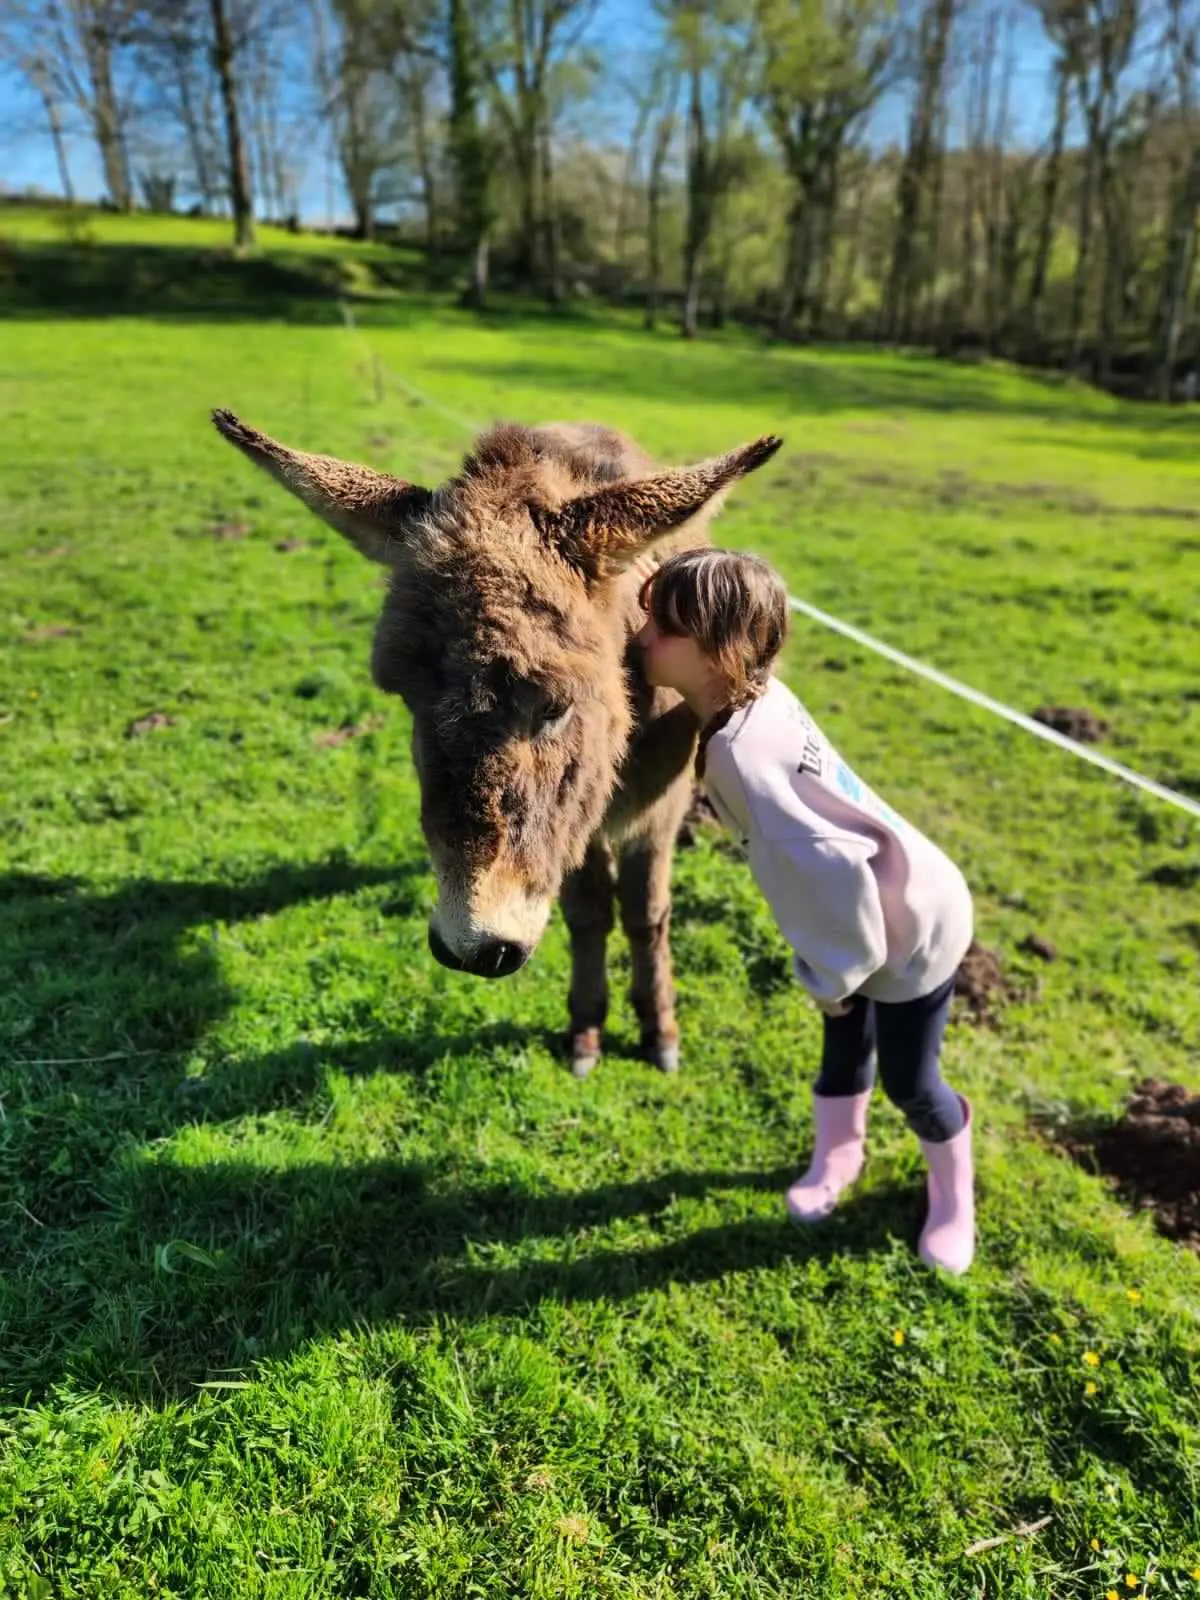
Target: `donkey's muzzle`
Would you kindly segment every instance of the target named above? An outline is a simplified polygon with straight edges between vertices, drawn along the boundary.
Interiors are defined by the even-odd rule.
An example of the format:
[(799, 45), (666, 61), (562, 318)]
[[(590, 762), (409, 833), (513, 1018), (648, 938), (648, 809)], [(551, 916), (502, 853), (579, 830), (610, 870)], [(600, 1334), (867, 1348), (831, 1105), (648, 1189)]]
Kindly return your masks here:
[(431, 952), (438, 962), (449, 969), (488, 979), (503, 978), (515, 972), (527, 962), (531, 953), (530, 948), (513, 940), (488, 940), (476, 946), (469, 957), (464, 959), (455, 954), (431, 924), (428, 931), (428, 941)]

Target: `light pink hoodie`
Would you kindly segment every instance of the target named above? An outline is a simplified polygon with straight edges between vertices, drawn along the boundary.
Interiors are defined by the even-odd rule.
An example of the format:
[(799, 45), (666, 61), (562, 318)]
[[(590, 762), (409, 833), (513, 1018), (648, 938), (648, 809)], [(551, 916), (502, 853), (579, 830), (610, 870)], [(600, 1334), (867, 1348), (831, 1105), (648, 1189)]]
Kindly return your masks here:
[(774, 677), (763, 697), (738, 710), (707, 741), (704, 771), (705, 787), (721, 819), (747, 842), (752, 871), (793, 951), (797, 979), (817, 1000), (836, 1001), (857, 993), (889, 1004), (912, 1000), (932, 992), (954, 974), (972, 938), (973, 911), (970, 893), (959, 869), (932, 842), (883, 803), (844, 762), (790, 690)]

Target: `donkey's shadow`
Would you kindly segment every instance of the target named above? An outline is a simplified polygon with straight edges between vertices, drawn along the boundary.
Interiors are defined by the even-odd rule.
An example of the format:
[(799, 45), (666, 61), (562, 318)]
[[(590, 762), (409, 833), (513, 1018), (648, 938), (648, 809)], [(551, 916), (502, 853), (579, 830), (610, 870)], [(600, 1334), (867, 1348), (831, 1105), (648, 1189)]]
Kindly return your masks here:
[[(107, 1212), (73, 1240), (74, 1270), (46, 1285), (26, 1277), (10, 1284), (0, 1372), (10, 1393), (38, 1394), (65, 1380), (127, 1399), (153, 1400), (190, 1393), (196, 1383), (235, 1376), (323, 1337), (369, 1326), (427, 1326), (449, 1317), (460, 1323), (497, 1315), (534, 1314), (541, 1302), (621, 1301), (671, 1285), (703, 1284), (733, 1273), (769, 1270), (814, 1256), (875, 1254), (898, 1233), (914, 1241), (921, 1213), (916, 1192), (869, 1190), (820, 1229), (796, 1230), (785, 1219), (780, 1193), (794, 1169), (675, 1171), (580, 1191), (537, 1191), (477, 1174), (464, 1181), (461, 1162), (441, 1167), (386, 1160), (355, 1164), (313, 1163), (278, 1171), (232, 1160), (195, 1167), (159, 1159), (130, 1164), (107, 1185)], [(732, 1191), (771, 1193), (771, 1206), (729, 1198), (738, 1219), (687, 1230), (686, 1202)], [(567, 1248), (519, 1258), (522, 1241), (561, 1239)], [(630, 1247), (620, 1226), (609, 1244), (606, 1229), (640, 1220), (642, 1240)]]
[[(59, 1151), (68, 1137), (98, 1151), (123, 1139), (157, 1140), (198, 1113), (181, 1068), (193, 1048), (232, 1007), (237, 996), (223, 973), (216, 939), (189, 938), (193, 929), (268, 915), (300, 903), (384, 884), (395, 888), (392, 911), (414, 911), (416, 883), (428, 870), (417, 861), (396, 867), (361, 866), (335, 857), (309, 865), (282, 864), (243, 882), (135, 879), (105, 893), (76, 878), (14, 872), (0, 875), (0, 1025), (9, 1048), (0, 1071), (0, 1089), (8, 1116), (4, 1141), (18, 1178), (14, 1200), (45, 1224), (87, 1215), (89, 1185)], [(223, 1115), (260, 1110), (263, 1082), (251, 1073), (238, 1085), (223, 1082)], [(314, 1069), (297, 1050), (287, 1062), (293, 1093)]]
[[(422, 1323), (444, 1314), (467, 1319), (534, 1306), (540, 1299), (618, 1299), (673, 1282), (702, 1282), (730, 1271), (769, 1267), (812, 1252), (873, 1250), (897, 1227), (915, 1232), (919, 1212), (891, 1194), (868, 1193), (827, 1231), (799, 1235), (786, 1224), (781, 1205), (739, 1220), (682, 1234), (676, 1203), (725, 1190), (781, 1190), (790, 1171), (672, 1172), (576, 1192), (530, 1190), (458, 1164), (454, 1171), (391, 1160), (271, 1169), (230, 1160), (201, 1166), (178, 1164), (161, 1142), (177, 1127), (207, 1116), (237, 1117), (318, 1093), (328, 1069), (421, 1072), (440, 1059), (501, 1044), (559, 1041), (503, 1022), (459, 1038), (430, 1031), (313, 1049), (302, 1042), (231, 1064), (198, 1096), (181, 1070), (188, 1053), (235, 1001), (212, 942), (186, 937), (197, 925), (234, 923), (319, 897), (390, 884), (393, 911), (412, 914), (424, 863), (385, 869), (332, 860), (305, 867), (280, 866), (248, 882), (136, 880), (104, 894), (76, 880), (10, 874), (0, 878), (0, 1001), (22, 1054), (0, 1069), (5, 1116), (0, 1137), (10, 1208), (0, 1239), (0, 1386), (10, 1394), (36, 1395), (67, 1379), (135, 1397), (187, 1392), (195, 1381), (365, 1321)], [(658, 1242), (610, 1249), (595, 1231), (640, 1217)], [(513, 1246), (539, 1236), (575, 1240), (565, 1259), (520, 1260)]]

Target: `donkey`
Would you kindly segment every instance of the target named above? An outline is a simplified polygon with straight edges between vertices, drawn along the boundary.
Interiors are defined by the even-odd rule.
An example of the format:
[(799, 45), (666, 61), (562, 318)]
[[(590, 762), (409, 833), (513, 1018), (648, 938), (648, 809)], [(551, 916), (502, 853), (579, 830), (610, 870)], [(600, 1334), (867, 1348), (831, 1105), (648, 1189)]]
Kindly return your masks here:
[(543, 936), (555, 897), (560, 898), (571, 942), (570, 1051), (574, 1075), (584, 1077), (599, 1061), (607, 1005), (606, 946), (617, 900), (631, 952), (632, 996), (645, 1056), (666, 1072), (678, 1068), (679, 1048), (668, 937), (671, 862), (675, 838), (691, 796), (697, 721), (679, 695), (648, 686), (633, 637), (642, 624), (633, 559), (653, 546), (655, 555), (707, 542), (706, 524), (731, 484), (772, 457), (782, 441), (770, 435), (692, 467), (661, 471), (637, 445), (617, 432), (593, 424), (495, 425), (478, 438), (457, 475), (433, 491), (358, 464), (292, 450), (218, 409), (212, 419), (221, 434), (371, 559), (391, 569), (370, 663), (377, 686), (400, 695), (411, 713), (413, 758), (421, 795), (420, 817), (439, 891), (427, 934), (432, 955), (448, 968), (490, 979), (512, 974), (527, 961)]

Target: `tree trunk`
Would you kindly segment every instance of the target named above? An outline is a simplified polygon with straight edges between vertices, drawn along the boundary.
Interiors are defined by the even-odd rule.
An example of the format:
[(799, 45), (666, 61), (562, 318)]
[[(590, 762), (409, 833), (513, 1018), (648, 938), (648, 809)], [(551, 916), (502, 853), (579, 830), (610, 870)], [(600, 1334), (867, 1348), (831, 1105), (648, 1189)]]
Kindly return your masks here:
[(180, 109), (188, 150), (192, 160), (203, 209), (209, 213), (214, 207), (215, 187), (199, 122), (195, 111), (189, 74), (189, 62), (181, 52), (175, 51), (175, 63)]
[(70, 206), (75, 203), (75, 195), (69, 169), (61, 119), (48, 76), (40, 63), (35, 63), (31, 73), (43, 105), (53, 145), (64, 198)]
[(542, 216), (542, 258), (544, 266), (544, 294), (551, 305), (559, 305), (563, 298), (561, 247), (561, 219), (557, 207), (553, 181), (553, 160), (548, 127), (543, 125), (539, 141), (540, 189)]
[(659, 307), (661, 264), (660, 211), (660, 195), (658, 182), (652, 180), (648, 192), (647, 244), (648, 252), (648, 265), (644, 327), (651, 331), (656, 325)]
[(624, 269), (628, 236), (630, 206), (636, 183), (642, 145), (653, 108), (653, 99), (649, 94), (643, 99), (639, 99), (635, 124), (626, 151), (616, 203), (614, 222), (614, 259), (618, 268)]
[(969, 198), (965, 211), (962, 292), (960, 331), (965, 332), (973, 317), (976, 299), (977, 263), (975, 221), (981, 209), (985, 243), (988, 218), (989, 190), (987, 164), (987, 143), (989, 132), (991, 90), (996, 17), (993, 12), (988, 14), (983, 47), (980, 53), (978, 114), (970, 156)]
[(728, 314), (729, 288), (732, 275), (736, 241), (727, 231), (712, 287), (711, 310), (711, 324), (714, 329), (720, 329), (725, 325)]
[(220, 86), (227, 142), (229, 191), (235, 231), (235, 247), (240, 250), (253, 247), (255, 239), (253, 211), (247, 175), (246, 162), (239, 117), (234, 69), (234, 53), (224, 0), (210, 0), (213, 29), (213, 64)]
[(279, 78), (264, 48), (260, 80), (260, 118), (264, 162), (270, 188), (271, 202), (271, 213), (281, 224), (288, 212), (288, 187), (282, 141), (279, 127), (277, 93)]
[(1043, 176), (1036, 248), (1026, 307), (1032, 330), (1036, 333), (1040, 330), (1040, 317), (1055, 231), (1055, 217), (1070, 99), (1070, 76), (1065, 59), (1060, 59), (1057, 70), (1055, 117), (1050, 148)]
[[(971, 89), (967, 120), (969, 133), (968, 148), (964, 153), (964, 193), (961, 232), (961, 272), (957, 305), (953, 311), (954, 325), (945, 330), (950, 349), (969, 332), (974, 318), (977, 270), (975, 225), (980, 205), (980, 180), (986, 156), (985, 145), (989, 127), (989, 107), (992, 63), (990, 51), (986, 46), (979, 51), (976, 77)], [(986, 224), (986, 172), (984, 178), (983, 204)], [(989, 16), (988, 33), (993, 32), (994, 16)]]
[(670, 101), (656, 128), (647, 183), (647, 231), (648, 275), (644, 324), (648, 331), (655, 327), (659, 309), (661, 274), (661, 211), (664, 171), (674, 132), (674, 108), (678, 81), (672, 83)]
[(845, 240), (845, 256), (835, 297), (836, 313), (839, 330), (844, 330), (847, 321), (849, 304), (856, 280), (861, 253), (862, 228), (870, 179), (869, 168), (862, 176), (856, 187), (850, 223)]
[[(1007, 187), (1004, 181), (1005, 150), (1007, 145), (1009, 101), (1014, 65), (1012, 39), (1015, 16), (1009, 11), (1006, 23), (1006, 40), (995, 124), (990, 134), (988, 156), (988, 176), (986, 185), (985, 264), (983, 342), (989, 352), (993, 350), (999, 319), (1001, 253), (1004, 234)], [(994, 58), (997, 42), (997, 19), (994, 14), (989, 22), (985, 50), (989, 60)]]
[(470, 253), (471, 277), (462, 297), (465, 304), (478, 309), (485, 303), (488, 279), (490, 222), (488, 161), (478, 120), (478, 97), (474, 44), (468, 0), (449, 0), (448, 21), (451, 101), (449, 143), (456, 176), (459, 245)]
[(1083, 318), (1091, 257), (1091, 246), (1093, 215), (1093, 197), (1096, 155), (1093, 145), (1090, 140), (1084, 159), (1084, 168), (1080, 193), (1076, 261), (1072, 289), (1068, 334), (1070, 367), (1077, 369), (1081, 357), (1084, 334)]
[(486, 299), (489, 277), (489, 238), (486, 229), (478, 238), (472, 261), (472, 275), (468, 290), (464, 298), (465, 304), (476, 309), (483, 308)]
[(518, 191), (519, 229), (514, 269), (518, 280), (528, 287), (533, 287), (539, 275), (540, 241), (540, 222), (537, 200), (537, 151), (535, 145), (536, 131), (522, 125), (515, 135), (513, 152)]
[(701, 267), (699, 251), (694, 244), (685, 250), (683, 296), (683, 307), (680, 329), (682, 336), (687, 339), (696, 338), (699, 328), (699, 312), (701, 289)]
[(1173, 201), (1157, 318), (1155, 386), (1158, 398), (1166, 404), (1172, 399), (1174, 371), (1185, 323), (1188, 292), (1194, 268), (1198, 214), (1200, 210), (1200, 144), (1199, 140), (1193, 147), (1186, 170), (1177, 186)]
[(112, 42), (103, 25), (97, 20), (84, 24), (84, 46), (92, 93), (90, 111), (94, 134), (100, 155), (109, 198), (118, 209), (126, 212), (132, 209), (132, 187), (112, 75)]
[(702, 259), (710, 225), (710, 163), (701, 92), (701, 74), (699, 66), (693, 62), (689, 78), (687, 189), (687, 213), (684, 244), (683, 275), (684, 302), (681, 329), (682, 336), (689, 339), (697, 336), (701, 281)]
[(270, 91), (267, 64), (260, 59), (256, 64), (251, 84), (250, 103), (251, 192), (257, 193), (267, 219), (276, 218), (281, 214), (275, 185), (269, 126), (268, 101)]
[(810, 303), (810, 324), (813, 337), (820, 338), (824, 331), (834, 260), (840, 192), (840, 168), (841, 138), (840, 133), (837, 142), (826, 152), (821, 183), (821, 204), (820, 208), (815, 290)]
[(423, 206), (425, 214), (425, 239), (427, 251), (432, 255), (438, 250), (438, 197), (433, 148), (429, 135), (426, 85), (420, 76), (420, 67), (415, 67), (405, 78), (405, 90), (413, 125), (418, 168), (421, 181)]
[(1112, 370), (1112, 359), (1119, 329), (1120, 305), (1127, 257), (1128, 237), (1123, 215), (1115, 193), (1109, 195), (1104, 206), (1105, 267), (1103, 280), (1098, 344), (1095, 366), (1096, 381), (1102, 387), (1109, 387)]
[(786, 339), (794, 335), (798, 309), (801, 303), (803, 280), (807, 270), (809, 219), (809, 208), (803, 193), (797, 193), (793, 201), (789, 218), (788, 245), (776, 323), (776, 336)]
[(354, 232), (357, 239), (364, 241), (373, 241), (375, 234), (375, 220), (372, 200), (369, 193), (361, 190), (351, 195), (351, 201), (354, 218)]
[(1004, 225), (1000, 242), (996, 337), (997, 350), (1004, 356), (1009, 351), (1015, 318), (1016, 285), (1023, 259), (1022, 241), (1032, 168), (1028, 163), (1021, 175), (1010, 179), (1007, 188)]
[[(942, 240), (943, 208), (946, 162), (947, 115), (944, 94), (937, 110), (932, 159), (932, 171), (925, 252), (910, 304), (907, 337), (912, 338), (914, 331), (931, 343), (936, 340), (938, 279)], [(921, 323), (918, 327), (918, 306), (921, 306)]]
[(922, 65), (917, 97), (910, 126), (908, 145), (897, 187), (897, 223), (882, 318), (884, 336), (893, 341), (907, 338), (914, 297), (913, 268), (924, 193), (930, 162), (934, 125), (942, 89), (949, 34), (953, 18), (955, 0), (932, 0), (923, 16), (920, 30)]

